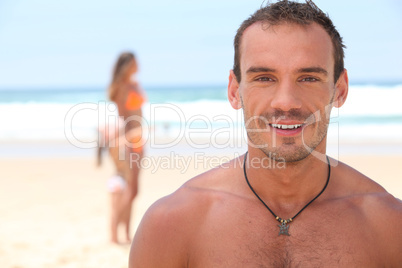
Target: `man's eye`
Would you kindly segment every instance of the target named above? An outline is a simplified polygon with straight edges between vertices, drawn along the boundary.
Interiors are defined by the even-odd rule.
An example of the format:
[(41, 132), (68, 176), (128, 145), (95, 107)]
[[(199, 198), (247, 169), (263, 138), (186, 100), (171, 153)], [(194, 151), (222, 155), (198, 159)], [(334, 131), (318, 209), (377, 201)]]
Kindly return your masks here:
[(273, 81), (273, 79), (268, 77), (261, 77), (257, 78), (257, 81), (265, 82), (269, 82)]
[(302, 78), (301, 81), (304, 82), (314, 82), (318, 81), (318, 79), (314, 77), (304, 77), (306, 78)]

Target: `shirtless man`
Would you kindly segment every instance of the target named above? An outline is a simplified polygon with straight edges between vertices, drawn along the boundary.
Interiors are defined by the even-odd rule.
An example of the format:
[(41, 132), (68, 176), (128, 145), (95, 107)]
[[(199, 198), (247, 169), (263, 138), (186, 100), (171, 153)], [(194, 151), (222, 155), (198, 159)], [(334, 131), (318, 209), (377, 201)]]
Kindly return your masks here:
[[(280, 1), (259, 10), (241, 25), (235, 38), (235, 63), (229, 77), (228, 94), (231, 105), (236, 109), (243, 109), (249, 142), (247, 154), (224, 165), (193, 178), (174, 193), (156, 202), (146, 213), (135, 236), (130, 253), (130, 268), (139, 267), (402, 267), (402, 204), (379, 185), (354, 169), (326, 156), (326, 137), (331, 107), (341, 107), (346, 99), (348, 91), (348, 77), (343, 65), (343, 49), (342, 40), (329, 18), (311, 2), (299, 3)], [(281, 164), (267, 169), (262, 163), (269, 159)]]

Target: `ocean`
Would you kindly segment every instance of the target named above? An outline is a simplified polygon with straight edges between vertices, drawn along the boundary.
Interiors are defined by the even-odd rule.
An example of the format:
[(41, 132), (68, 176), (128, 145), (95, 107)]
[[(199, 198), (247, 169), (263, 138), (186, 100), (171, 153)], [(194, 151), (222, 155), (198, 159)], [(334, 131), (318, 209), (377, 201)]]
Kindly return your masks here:
[[(0, 143), (5, 144), (6, 142), (45, 141), (60, 142), (67, 141), (75, 147), (90, 149), (96, 147), (97, 127), (116, 123), (116, 108), (112, 103), (108, 102), (104, 88), (76, 89), (38, 89), (0, 90)], [(161, 148), (185, 141), (195, 148), (204, 149), (212, 146), (219, 149), (244, 145), (245, 137), (242, 112), (233, 110), (227, 99), (226, 86), (218, 86), (144, 87), (148, 96), (148, 101), (143, 108), (149, 146), (153, 148)], [(402, 143), (402, 84), (396, 85), (350, 85), (347, 101), (342, 108), (333, 110), (328, 135), (328, 145), (336, 147), (339, 143), (360, 144), (385, 144)], [(234, 140), (240, 140), (242, 144), (237, 144)], [(198, 141), (203, 138), (205, 142)]]

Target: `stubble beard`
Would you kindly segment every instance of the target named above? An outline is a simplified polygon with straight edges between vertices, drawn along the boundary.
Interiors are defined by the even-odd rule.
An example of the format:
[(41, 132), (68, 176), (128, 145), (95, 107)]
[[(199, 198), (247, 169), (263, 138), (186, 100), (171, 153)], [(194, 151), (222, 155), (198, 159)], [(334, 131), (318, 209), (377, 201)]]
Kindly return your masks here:
[[(248, 115), (243, 104), (243, 109), (249, 145), (259, 149), (269, 158), (278, 162), (295, 162), (303, 160), (311, 154), (323, 141), (327, 134), (328, 126), (328, 121), (325, 116), (320, 116), (321, 120), (317, 120), (315, 115), (310, 113), (303, 113), (297, 110), (292, 110), (288, 112), (276, 111), (272, 113), (268, 113), (258, 116), (256, 120), (251, 120), (252, 116)], [(284, 118), (296, 120), (303, 122), (309, 121), (307, 127), (312, 128), (313, 134), (312, 138), (304, 137), (305, 128), (303, 128), (302, 133), (303, 139), (299, 138), (301, 144), (298, 145), (295, 137), (276, 137), (275, 133), (270, 133), (271, 140), (269, 141), (264, 137), (266, 133), (271, 131), (267, 129), (267, 122), (272, 122), (272, 118)], [(258, 130), (262, 132), (249, 131), (251, 130)], [(323, 111), (320, 111), (320, 115), (322, 115)]]

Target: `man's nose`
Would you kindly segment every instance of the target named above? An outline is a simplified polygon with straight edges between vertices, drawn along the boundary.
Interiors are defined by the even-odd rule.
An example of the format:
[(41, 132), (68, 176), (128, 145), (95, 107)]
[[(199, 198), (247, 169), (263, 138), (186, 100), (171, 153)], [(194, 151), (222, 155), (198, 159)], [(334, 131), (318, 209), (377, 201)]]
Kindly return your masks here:
[(280, 110), (285, 111), (289, 111), (293, 109), (299, 109), (302, 107), (302, 103), (299, 97), (301, 93), (299, 88), (295, 84), (291, 82), (286, 82), (284, 81), (279, 83), (277, 88), (275, 90), (271, 103), (271, 108)]

